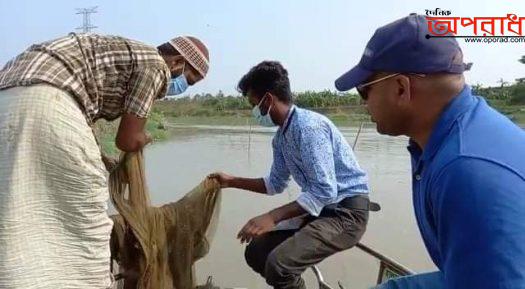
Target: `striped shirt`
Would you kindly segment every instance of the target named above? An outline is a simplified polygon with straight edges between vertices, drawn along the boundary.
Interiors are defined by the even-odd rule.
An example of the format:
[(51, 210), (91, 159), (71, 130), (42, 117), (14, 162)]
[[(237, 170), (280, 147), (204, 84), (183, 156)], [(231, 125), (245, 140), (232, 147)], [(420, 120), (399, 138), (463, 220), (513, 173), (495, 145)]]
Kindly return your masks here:
[(76, 34), (72, 33), (67, 36), (32, 46), (9, 62), (5, 66), (0, 72), (0, 89), (5, 89), (17, 86), (27, 86), (35, 84), (46, 83), (66, 91), (76, 98), (90, 124), (101, 118), (112, 120), (125, 113), (130, 113), (141, 118), (146, 118), (155, 99), (164, 97), (167, 91), (167, 87), (170, 77), (170, 72), (165, 62), (155, 48), (139, 42), (115, 36), (104, 36), (93, 34)]

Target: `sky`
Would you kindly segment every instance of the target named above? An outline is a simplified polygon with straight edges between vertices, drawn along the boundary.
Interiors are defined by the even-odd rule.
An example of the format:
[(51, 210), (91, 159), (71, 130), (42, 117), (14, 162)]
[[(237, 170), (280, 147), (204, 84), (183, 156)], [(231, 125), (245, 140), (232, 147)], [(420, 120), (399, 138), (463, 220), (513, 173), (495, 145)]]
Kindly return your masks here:
[[(369, 1), (331, 0), (196, 0), (189, 1), (171, 0), (51, 0), (44, 1), (28, 0), (0, 0), (0, 66), (32, 44), (56, 38), (73, 31), (82, 24), (82, 17), (76, 14), (75, 8), (98, 6), (98, 13), (91, 16), (96, 33), (124, 36), (156, 46), (178, 35), (193, 35), (204, 41), (210, 49), (211, 67), (207, 78), (188, 90), (188, 94), (203, 93), (217, 93), (220, 89), (225, 93), (236, 93), (235, 87), (238, 81), (251, 67), (264, 60), (279, 60), (288, 70), (293, 91), (334, 89), (334, 80), (358, 62), (369, 39), (377, 28), (413, 12), (422, 14), (428, 9), (451, 10), (452, 16), (471, 17), (502, 17), (510, 13), (525, 17), (525, 1), (448, 0), (434, 1), (408, 0), (379, 0)], [(473, 69), (465, 74), (469, 84), (497, 85), (500, 79), (511, 82), (520, 77), (525, 77), (525, 66), (517, 61), (525, 52), (525, 43), (490, 44), (480, 43), (466, 43), (460, 39), (466, 62), (474, 62)]]

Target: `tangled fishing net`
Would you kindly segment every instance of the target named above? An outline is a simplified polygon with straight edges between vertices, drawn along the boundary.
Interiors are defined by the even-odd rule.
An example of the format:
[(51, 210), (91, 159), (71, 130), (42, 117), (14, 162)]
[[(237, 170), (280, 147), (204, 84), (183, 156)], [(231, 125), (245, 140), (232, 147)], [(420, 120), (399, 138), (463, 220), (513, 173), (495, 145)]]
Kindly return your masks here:
[(110, 217), (115, 221), (111, 237), (111, 251), (112, 259), (118, 263), (120, 275), (123, 280), (123, 288), (152, 289), (186, 289), (195, 288), (194, 263), (208, 253), (211, 240), (216, 228), (220, 199), (220, 186), (216, 180), (206, 179), (176, 202), (157, 207), (151, 206), (145, 178), (144, 158), (142, 152), (122, 154), (119, 164), (112, 172), (110, 176), (110, 195), (113, 203), (119, 214)]

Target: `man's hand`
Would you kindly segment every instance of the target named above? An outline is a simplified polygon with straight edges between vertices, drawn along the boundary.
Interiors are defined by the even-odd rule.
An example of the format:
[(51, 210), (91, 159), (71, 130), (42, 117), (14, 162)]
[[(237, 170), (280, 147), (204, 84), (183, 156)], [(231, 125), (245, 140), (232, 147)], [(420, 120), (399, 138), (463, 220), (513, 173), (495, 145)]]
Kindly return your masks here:
[(270, 213), (265, 214), (261, 215), (250, 220), (241, 230), (238, 234), (237, 238), (240, 239), (241, 243), (249, 243), (254, 238), (260, 235), (268, 232), (272, 230), (276, 226), (274, 219)]
[(121, 150), (125, 152), (134, 152), (142, 149), (145, 145), (151, 141), (151, 137), (145, 133), (144, 128), (147, 119), (134, 116), (133, 114), (126, 113), (122, 115), (116, 137), (116, 146)]
[(108, 156), (102, 153), (101, 154), (102, 160), (105, 166), (107, 171), (111, 173), (112, 171), (116, 169), (119, 163), (119, 160), (115, 158)]
[(222, 188), (227, 188), (231, 187), (231, 183), (234, 178), (233, 176), (220, 172), (216, 172), (218, 173), (215, 173), (208, 175), (208, 178), (212, 178), (217, 180)]

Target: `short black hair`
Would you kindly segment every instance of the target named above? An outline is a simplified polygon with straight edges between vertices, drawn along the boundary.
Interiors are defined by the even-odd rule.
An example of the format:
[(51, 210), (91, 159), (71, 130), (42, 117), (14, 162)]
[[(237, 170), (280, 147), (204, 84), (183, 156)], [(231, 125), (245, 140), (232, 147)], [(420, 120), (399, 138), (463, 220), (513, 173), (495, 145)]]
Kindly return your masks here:
[(281, 101), (287, 103), (292, 102), (292, 95), (287, 71), (278, 61), (263, 61), (250, 69), (250, 71), (242, 77), (238, 84), (238, 90), (245, 97), (250, 90), (256, 97), (262, 97), (265, 93), (269, 92), (276, 96)]
[(181, 54), (169, 43), (167, 42), (157, 47), (157, 49), (161, 55), (166, 56), (177, 56)]

